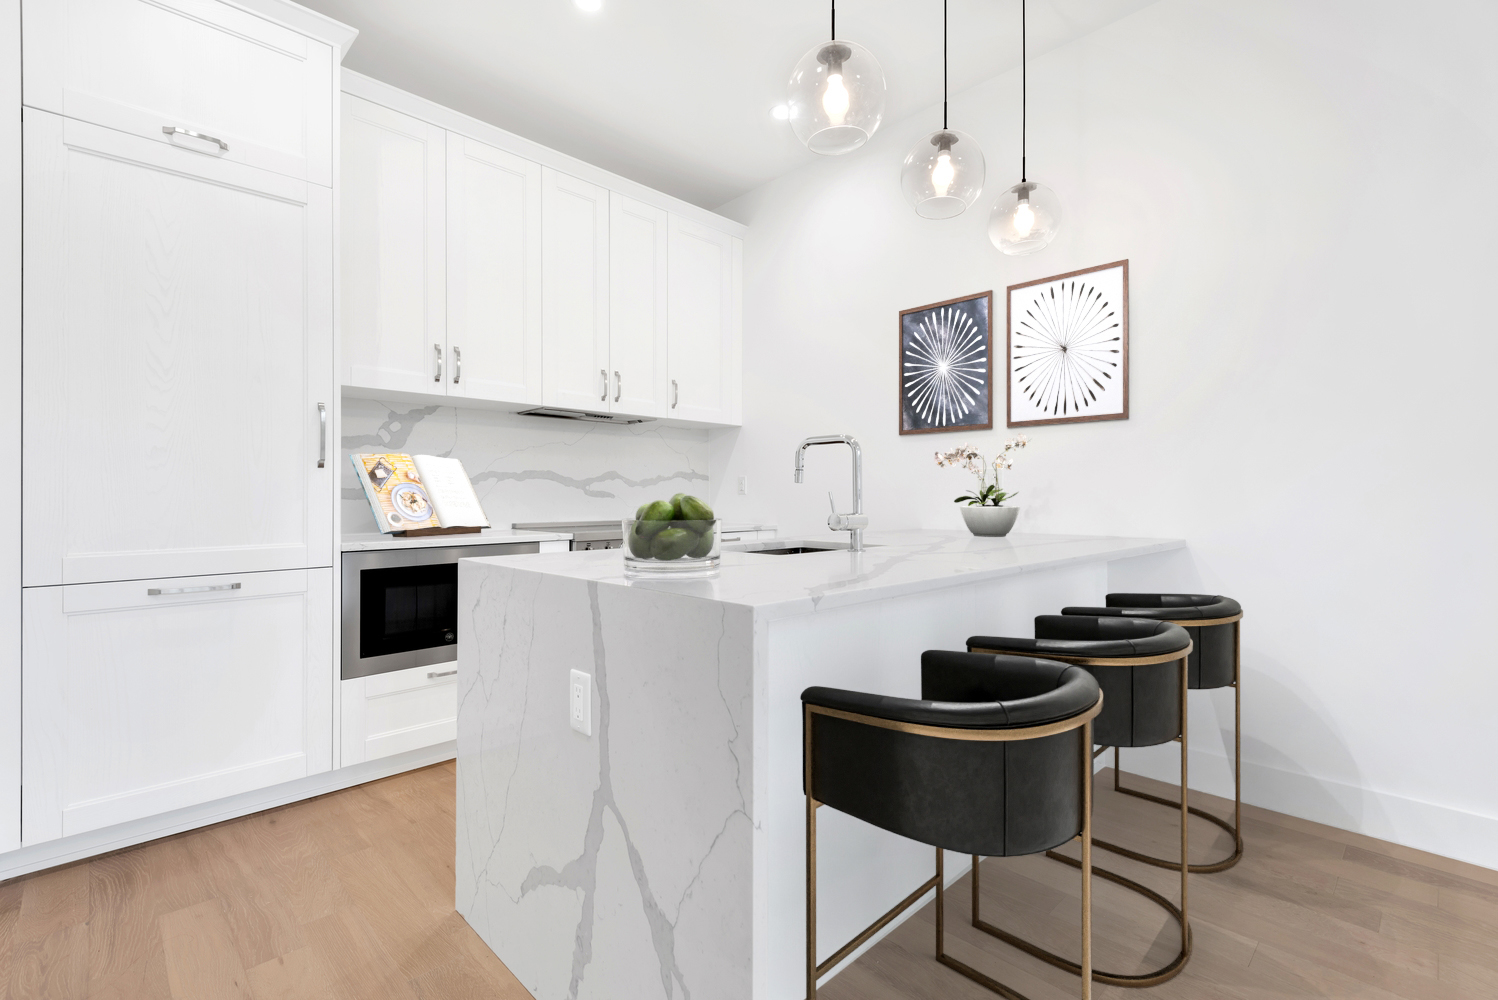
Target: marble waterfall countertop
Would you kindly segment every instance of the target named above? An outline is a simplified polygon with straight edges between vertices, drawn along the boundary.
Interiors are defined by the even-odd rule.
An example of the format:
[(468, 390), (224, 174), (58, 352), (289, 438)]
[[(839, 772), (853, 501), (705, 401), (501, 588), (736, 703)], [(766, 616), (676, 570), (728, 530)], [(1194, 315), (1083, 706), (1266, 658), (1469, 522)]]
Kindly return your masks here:
[[(625, 577), (620, 550), (504, 557), (508, 565), (518, 570), (618, 586), (651, 589), (753, 608), (759, 616), (791, 615), (907, 595), (1079, 563), (1132, 557), (1184, 548), (1184, 540), (1059, 534), (1018, 534), (1000, 538), (976, 537), (964, 531), (912, 530), (867, 533), (864, 553), (837, 550), (789, 555), (770, 555), (724, 549), (720, 574), (713, 579), (683, 580)], [(841, 541), (846, 536), (825, 534), (815, 541)], [(781, 539), (787, 546), (806, 539)]]

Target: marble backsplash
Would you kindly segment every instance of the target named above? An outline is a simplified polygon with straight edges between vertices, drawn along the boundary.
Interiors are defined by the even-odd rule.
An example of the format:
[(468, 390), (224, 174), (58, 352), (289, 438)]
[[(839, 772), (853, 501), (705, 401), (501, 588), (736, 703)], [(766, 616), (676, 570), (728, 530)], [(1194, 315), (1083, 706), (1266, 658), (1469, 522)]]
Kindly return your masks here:
[(708, 495), (709, 446), (706, 429), (670, 427), (654, 423), (617, 426), (514, 414), (493, 410), (344, 398), (342, 403), (341, 510), (343, 534), (375, 531), (375, 522), (347, 455), (356, 452), (387, 451), (452, 457), (462, 460), (493, 527), (506, 527), (515, 522), (613, 519), (630, 516), (641, 503), (681, 492)]

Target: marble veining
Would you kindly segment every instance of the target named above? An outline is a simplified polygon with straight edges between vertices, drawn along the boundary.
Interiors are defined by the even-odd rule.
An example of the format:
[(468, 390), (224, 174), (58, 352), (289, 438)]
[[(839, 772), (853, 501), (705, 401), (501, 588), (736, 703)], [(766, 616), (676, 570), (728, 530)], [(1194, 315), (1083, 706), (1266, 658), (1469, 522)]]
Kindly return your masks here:
[(350, 452), (397, 451), (455, 457), (463, 461), (491, 523), (497, 527), (526, 521), (597, 520), (626, 516), (642, 503), (678, 492), (705, 493), (708, 482), (707, 430), (648, 424), (617, 426), (534, 417), (473, 407), (409, 405), (346, 397), (342, 402), (341, 510), (345, 533), (374, 530), (374, 521), (347, 456)]

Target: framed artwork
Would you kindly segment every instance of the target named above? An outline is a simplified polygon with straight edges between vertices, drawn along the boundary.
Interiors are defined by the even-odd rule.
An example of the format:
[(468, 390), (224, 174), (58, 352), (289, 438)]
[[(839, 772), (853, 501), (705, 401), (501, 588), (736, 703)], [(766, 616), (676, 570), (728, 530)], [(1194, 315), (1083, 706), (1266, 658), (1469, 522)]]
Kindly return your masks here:
[(900, 435), (992, 428), (992, 290), (900, 312), (899, 367)]
[(1007, 424), (1015, 427), (1128, 418), (1128, 260), (1124, 260), (1007, 287)]

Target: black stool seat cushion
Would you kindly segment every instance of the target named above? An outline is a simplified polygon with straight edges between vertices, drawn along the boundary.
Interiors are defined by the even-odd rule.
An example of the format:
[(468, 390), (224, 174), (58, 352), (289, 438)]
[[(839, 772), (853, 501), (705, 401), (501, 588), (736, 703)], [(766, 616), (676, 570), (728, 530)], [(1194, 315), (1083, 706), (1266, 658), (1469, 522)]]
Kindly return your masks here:
[[(986, 636), (969, 637), (969, 649), (1041, 656), (1052, 654), (1104, 659), (1122, 659), (1167, 655), (1185, 650), (1190, 642), (1186, 629), (1170, 623), (1119, 616), (1096, 616), (1042, 615), (1035, 618), (1035, 638)], [(1104, 694), (1104, 708), (1094, 723), (1094, 741), (1100, 745), (1128, 747), (1151, 746), (1174, 740), (1181, 732), (1179, 660), (1148, 664), (1095, 664), (1084, 667), (1095, 676)]]
[[(813, 713), (811, 777), (813, 797), (828, 806), (905, 837), (962, 853), (1001, 856), (1036, 853), (1063, 844), (1080, 833), (1082, 820), (1081, 777), (1085, 750), (1080, 729), (1018, 741), (975, 741), (905, 732)], [(1024, 728), (1073, 718), (1096, 705), (1100, 687), (1087, 670), (1057, 662), (1027, 657), (928, 651), (922, 655), (922, 698), (906, 699), (824, 687), (807, 687), (801, 698), (808, 704), (891, 721), (953, 730)]]
[[(1107, 607), (1068, 607), (1063, 609), (1063, 615), (1090, 616), (1117, 616), (1141, 619), (1182, 621), (1231, 617), (1242, 613), (1241, 605), (1235, 600), (1221, 595), (1180, 594), (1111, 593), (1106, 595)], [(1189, 659), (1189, 687), (1193, 689), (1217, 688), (1233, 685), (1235, 677), (1236, 642), (1237, 623), (1186, 627), (1194, 646)]]

